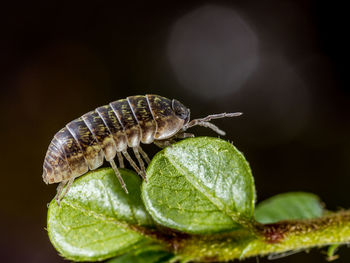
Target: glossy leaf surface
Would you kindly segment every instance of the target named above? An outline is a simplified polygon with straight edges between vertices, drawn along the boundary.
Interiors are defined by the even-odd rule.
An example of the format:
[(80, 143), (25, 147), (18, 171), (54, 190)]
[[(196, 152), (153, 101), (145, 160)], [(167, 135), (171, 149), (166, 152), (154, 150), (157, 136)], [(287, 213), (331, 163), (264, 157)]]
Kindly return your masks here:
[(162, 225), (189, 233), (208, 233), (233, 230), (239, 227), (239, 225), (252, 219), (254, 210), (255, 192), (254, 182), (249, 165), (242, 154), (230, 143), (221, 139), (206, 137), (197, 137), (178, 142), (158, 153), (153, 159), (147, 170), (148, 183), (143, 183), (142, 190), (143, 199), (147, 209), (155, 220)]
[(309, 219), (314, 218), (321, 217), (323, 213), (323, 207), (318, 196), (310, 193), (300, 192), (291, 192), (277, 195), (263, 201), (257, 205), (255, 212), (255, 217), (258, 222), (263, 223), (273, 223), (284, 220), (295, 219)]
[(141, 235), (130, 228), (131, 225), (144, 226), (149, 226), (153, 225), (153, 221), (145, 209), (140, 197), (140, 188), (141, 180), (138, 175), (128, 170), (122, 169), (120, 171), (130, 193), (126, 194), (120, 185), (112, 169), (106, 168), (91, 172), (76, 180), (61, 203), (60, 208), (54, 199), (50, 204), (47, 223), (50, 240), (63, 257), (77, 261), (89, 261), (100, 260), (123, 253), (145, 238)]

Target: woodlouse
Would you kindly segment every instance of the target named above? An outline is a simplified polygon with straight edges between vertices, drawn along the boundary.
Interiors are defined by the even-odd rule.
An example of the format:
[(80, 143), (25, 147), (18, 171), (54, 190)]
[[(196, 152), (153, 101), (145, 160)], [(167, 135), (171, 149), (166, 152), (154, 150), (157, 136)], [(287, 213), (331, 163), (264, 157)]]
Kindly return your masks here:
[[(46, 184), (58, 183), (56, 198), (58, 204), (68, 191), (75, 178), (99, 167), (103, 164), (104, 159), (110, 163), (123, 189), (128, 192), (125, 184), (114, 161), (116, 155), (118, 158), (120, 167), (124, 167), (123, 156), (127, 159), (136, 172), (146, 180), (145, 166), (142, 157), (148, 164), (150, 160), (140, 146), (140, 142), (147, 144), (154, 143), (160, 147), (164, 147), (171, 144), (175, 138), (193, 137), (193, 134), (185, 133), (188, 128), (198, 125), (210, 128), (222, 136), (226, 133), (210, 122), (213, 119), (238, 116), (242, 113), (225, 113), (210, 115), (205, 118), (190, 120), (190, 110), (176, 99), (171, 100), (157, 95), (146, 95), (144, 96), (133, 96), (112, 102), (108, 105), (102, 106), (70, 122), (54, 136), (48, 148), (43, 165), (43, 179)], [(128, 147), (132, 148), (139, 165), (135, 163), (127, 151)]]

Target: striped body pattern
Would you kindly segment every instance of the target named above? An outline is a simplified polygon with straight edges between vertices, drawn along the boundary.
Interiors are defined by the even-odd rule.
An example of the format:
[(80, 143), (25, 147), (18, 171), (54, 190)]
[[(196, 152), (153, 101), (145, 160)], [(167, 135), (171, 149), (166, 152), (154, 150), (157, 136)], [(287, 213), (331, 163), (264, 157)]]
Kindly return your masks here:
[[(202, 119), (197, 119), (189, 122), (190, 110), (178, 101), (155, 95), (148, 95), (142, 96), (138, 95), (115, 101), (107, 105), (99, 107), (70, 122), (55, 135), (48, 148), (43, 165), (43, 179), (47, 184), (60, 183), (57, 189), (56, 199), (58, 203), (64, 197), (75, 178), (101, 166), (105, 160), (111, 164), (123, 188), (127, 192), (126, 187), (114, 161), (114, 157), (118, 156), (119, 167), (124, 167), (123, 157), (125, 157), (134, 169), (146, 180), (146, 174), (143, 159), (148, 163), (150, 159), (140, 146), (141, 143), (146, 144), (155, 143), (161, 147), (167, 146), (176, 138), (192, 137), (194, 135), (183, 132), (188, 128), (197, 125), (211, 128), (220, 134), (225, 133), (208, 121), (212, 119), (232, 116), (226, 113), (208, 116)], [(128, 153), (128, 148), (132, 148), (139, 165), (136, 164)], [(234, 113), (236, 117), (241, 113)], [(61, 194), (65, 186), (65, 192)]]

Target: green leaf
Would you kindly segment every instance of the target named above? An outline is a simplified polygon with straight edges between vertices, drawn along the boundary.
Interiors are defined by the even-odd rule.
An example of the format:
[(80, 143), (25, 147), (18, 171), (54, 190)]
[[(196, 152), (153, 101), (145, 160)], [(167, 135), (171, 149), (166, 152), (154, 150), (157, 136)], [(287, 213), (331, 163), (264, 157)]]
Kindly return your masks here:
[(153, 225), (153, 221), (145, 209), (140, 196), (140, 191), (141, 179), (133, 172), (123, 169), (119, 169), (129, 191), (127, 195), (120, 185), (112, 169), (106, 168), (90, 172), (76, 180), (62, 201), (60, 208), (53, 199), (50, 204), (48, 214), (47, 227), (50, 240), (57, 250), (61, 253), (63, 257), (77, 261), (87, 261), (102, 260), (120, 254), (129, 249), (141, 241), (145, 239), (142, 235), (132, 230), (129, 226), (149, 226)]
[(159, 152), (153, 159), (147, 170), (148, 182), (142, 184), (142, 196), (147, 209), (155, 221), (165, 226), (189, 233), (206, 233), (232, 230), (239, 228), (239, 224), (245, 224), (252, 219), (254, 211), (255, 193), (254, 183), (250, 168), (243, 155), (230, 143), (221, 139), (206, 137), (198, 137), (183, 140)]
[(329, 246), (327, 252), (327, 261), (333, 261), (339, 258), (339, 255), (336, 255), (338, 248), (339, 250), (340, 244), (333, 244)]
[(165, 251), (161, 247), (157, 246), (150, 246), (152, 247), (148, 247), (134, 250), (119, 257), (110, 260), (105, 263), (155, 263), (170, 262), (168, 261), (175, 256), (172, 253)]
[(257, 205), (255, 212), (255, 217), (258, 222), (267, 224), (268, 223), (274, 223), (282, 220), (299, 219), (309, 219), (314, 218), (321, 217), (323, 213), (323, 207), (318, 196), (310, 193), (300, 192), (291, 192), (277, 195), (263, 201)]

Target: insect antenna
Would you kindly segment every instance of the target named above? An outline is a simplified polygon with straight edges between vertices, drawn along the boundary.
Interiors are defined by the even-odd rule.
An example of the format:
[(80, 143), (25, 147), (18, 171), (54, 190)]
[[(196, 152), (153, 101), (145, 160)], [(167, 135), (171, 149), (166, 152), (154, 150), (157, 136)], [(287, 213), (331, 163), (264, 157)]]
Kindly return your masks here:
[(191, 127), (196, 126), (200, 126), (209, 128), (220, 135), (225, 135), (226, 133), (215, 125), (209, 122), (212, 120), (229, 117), (237, 117), (242, 115), (244, 113), (240, 112), (236, 112), (234, 113), (225, 113), (215, 114), (209, 115), (203, 118), (198, 119), (194, 119), (184, 126), (183, 130), (186, 130)]

